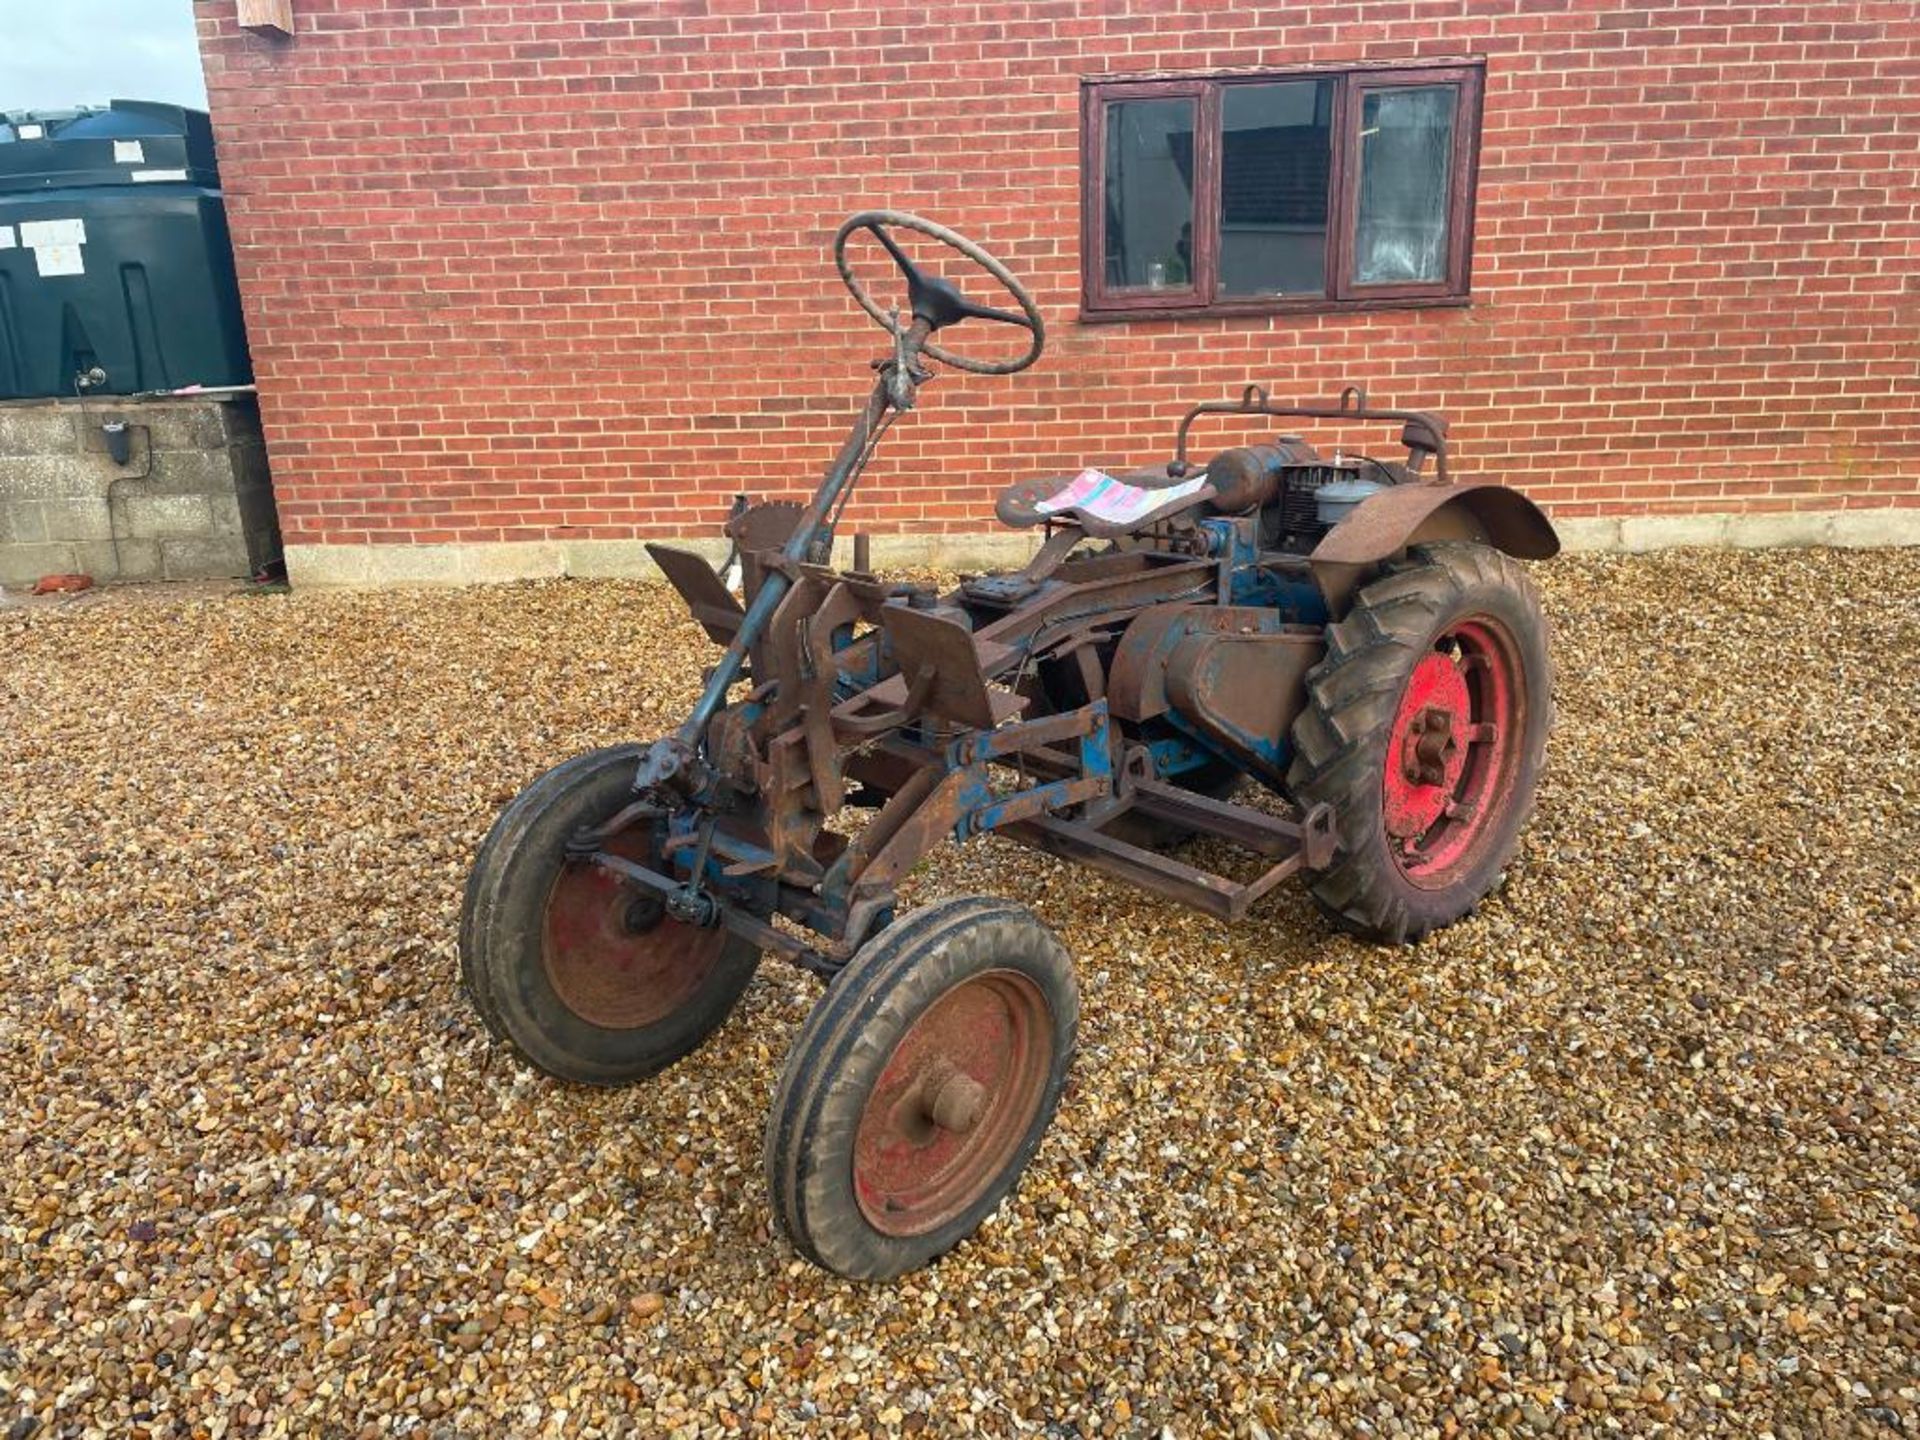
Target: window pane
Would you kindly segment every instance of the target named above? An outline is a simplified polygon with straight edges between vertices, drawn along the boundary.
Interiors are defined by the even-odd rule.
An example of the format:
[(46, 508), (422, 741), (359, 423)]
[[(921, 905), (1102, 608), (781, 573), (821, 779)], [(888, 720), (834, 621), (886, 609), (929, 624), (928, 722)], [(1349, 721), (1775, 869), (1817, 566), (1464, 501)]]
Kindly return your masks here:
[(1439, 281), (1446, 277), (1448, 219), (1457, 88), (1449, 85), (1365, 91), (1361, 113), (1359, 197), (1355, 239), (1354, 277), (1358, 284)]
[(1331, 113), (1334, 84), (1329, 78), (1269, 84), (1236, 84), (1222, 87), (1222, 116), (1220, 261), (1219, 286), (1222, 295), (1325, 294), (1324, 266), (1332, 143)]
[(1193, 257), (1194, 99), (1115, 101), (1107, 106), (1103, 211), (1107, 286), (1183, 290), (1191, 285)]

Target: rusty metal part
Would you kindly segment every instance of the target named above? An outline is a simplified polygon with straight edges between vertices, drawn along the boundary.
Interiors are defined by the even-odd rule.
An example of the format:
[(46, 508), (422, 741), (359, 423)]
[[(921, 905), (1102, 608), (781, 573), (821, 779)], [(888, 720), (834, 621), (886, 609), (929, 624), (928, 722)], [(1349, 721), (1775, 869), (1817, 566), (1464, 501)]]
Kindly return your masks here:
[(714, 769), (740, 794), (753, 794), (759, 787), (758, 757), (754, 733), (754, 717), (748, 709), (730, 707), (716, 715), (708, 728), (706, 744), (707, 756)]
[(1156, 606), (1138, 615), (1124, 631), (1106, 681), (1114, 715), (1126, 721), (1141, 722), (1157, 717), (1166, 711), (1165, 662), (1174, 647), (1187, 633), (1193, 616), (1208, 613), (1205, 607), (1187, 601)]
[[(1236, 920), (1276, 886), (1299, 871), (1310, 854), (1329, 855), (1333, 833), (1331, 812), (1321, 805), (1298, 823), (1271, 816), (1274, 838), (1288, 842), (1284, 856), (1250, 882), (1239, 882), (1183, 861), (1121, 841), (1093, 827), (1055, 816), (1042, 816), (1008, 827), (1003, 833), (1030, 847), (1082, 864), (1223, 919)], [(1204, 805), (1183, 806), (1174, 787), (1161, 787), (1154, 796), (1163, 813), (1205, 831), (1212, 816)], [(1228, 806), (1241, 817), (1263, 814), (1244, 807)]]
[(1279, 786), (1285, 783), (1292, 722), (1305, 702), (1304, 675), (1325, 653), (1325, 639), (1317, 628), (1283, 629), (1276, 622), (1270, 626), (1251, 624), (1207, 627), (1180, 640), (1166, 660), (1164, 691), (1183, 721), (1213, 743), (1216, 749)]
[[(909, 780), (823, 881), (823, 889), (844, 891), (860, 900), (886, 895), (941, 840), (999, 828), (1050, 811), (1065, 809), (1103, 796), (1111, 789), (1111, 776), (1091, 753), (1105, 750), (1108, 713), (1102, 701), (1071, 712), (974, 732), (951, 743), (937, 766), (929, 764), (921, 774), (934, 778)], [(1014, 793), (996, 794), (989, 789), (985, 766), (1037, 751), (1069, 738), (1083, 741), (1076, 777), (1051, 780)]]
[(1315, 449), (1297, 437), (1280, 437), (1268, 442), (1220, 451), (1209, 461), (1205, 472), (1214, 491), (1213, 508), (1222, 514), (1236, 514), (1271, 503), (1278, 498), (1283, 471), (1288, 467), (1317, 463), (1320, 457)]
[(1115, 716), (1138, 724), (1175, 711), (1186, 726), (1278, 787), (1283, 784), (1291, 724), (1304, 700), (1301, 679), (1325, 651), (1324, 635), (1318, 626), (1287, 626), (1272, 609), (1175, 604), (1147, 610), (1128, 627), (1115, 653), (1108, 682)]
[(1418, 542), (1446, 540), (1471, 540), (1492, 545), (1520, 559), (1548, 559), (1559, 553), (1560, 545), (1551, 523), (1536, 504), (1517, 491), (1493, 482), (1457, 486), (1413, 485), (1386, 488), (1364, 500), (1320, 541), (1310, 556), (1311, 571), (1331, 610), (1340, 614), (1352, 592), (1372, 569)]
[(903, 676), (932, 675), (925, 702), (928, 713), (960, 725), (989, 730), (1024, 703), (1003, 692), (997, 706), (984, 672), (1005, 663), (1008, 648), (987, 641), (983, 650), (975, 635), (953, 620), (904, 606), (882, 606), (879, 622), (886, 632)]
[(1170, 555), (1153, 551), (1113, 552), (1066, 561), (1054, 573), (1055, 585), (1035, 595), (1031, 601), (974, 632), (978, 637), (1008, 646), (1016, 654), (1044, 632), (1064, 630), (1092, 618), (1117, 627), (1137, 612), (1171, 601), (1199, 598), (1215, 590), (1219, 565), (1211, 559)]
[(852, 1147), (853, 1191), (862, 1215), (881, 1233), (901, 1237), (927, 1234), (963, 1213), (1004, 1176), (1018, 1154), (1044, 1098), (1053, 1061), (1053, 1016), (1037, 983), (1022, 971), (996, 968), (970, 977), (947, 991), (916, 1018), (895, 1045), (861, 1112)]
[(644, 547), (662, 573), (686, 602), (691, 614), (714, 643), (726, 646), (738, 631), (744, 615), (743, 607), (727, 588), (724, 581), (705, 559), (693, 552), (649, 541)]
[(782, 566), (781, 552), (804, 519), (804, 507), (792, 501), (769, 501), (739, 508), (729, 519), (725, 532), (734, 543), (734, 553), (739, 559), (742, 589), (749, 602), (757, 595), (769, 572)]
[(766, 501), (749, 506), (730, 519), (723, 530), (743, 554), (779, 550), (791, 538), (805, 512), (801, 503), (789, 501)]
[(1187, 456), (1188, 434), (1193, 422), (1203, 415), (1253, 415), (1325, 419), (1357, 423), (1398, 420), (1403, 423), (1401, 440), (1410, 450), (1409, 470), (1417, 475), (1427, 454), (1435, 458), (1437, 483), (1449, 484), (1447, 422), (1428, 412), (1369, 407), (1364, 386), (1347, 385), (1334, 406), (1275, 405), (1263, 386), (1249, 384), (1237, 401), (1202, 402), (1185, 413), (1176, 432), (1175, 455), (1166, 468), (1169, 476), (1183, 476), (1191, 469)]

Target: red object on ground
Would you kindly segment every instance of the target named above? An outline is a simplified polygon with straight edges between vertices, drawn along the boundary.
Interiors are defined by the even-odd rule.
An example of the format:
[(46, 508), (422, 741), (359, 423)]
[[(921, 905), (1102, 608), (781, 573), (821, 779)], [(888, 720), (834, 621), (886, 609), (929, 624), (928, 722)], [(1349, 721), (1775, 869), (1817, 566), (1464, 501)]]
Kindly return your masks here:
[(91, 575), (82, 573), (66, 573), (43, 576), (32, 586), (31, 594), (38, 595), (57, 593), (76, 593), (92, 588), (95, 582)]

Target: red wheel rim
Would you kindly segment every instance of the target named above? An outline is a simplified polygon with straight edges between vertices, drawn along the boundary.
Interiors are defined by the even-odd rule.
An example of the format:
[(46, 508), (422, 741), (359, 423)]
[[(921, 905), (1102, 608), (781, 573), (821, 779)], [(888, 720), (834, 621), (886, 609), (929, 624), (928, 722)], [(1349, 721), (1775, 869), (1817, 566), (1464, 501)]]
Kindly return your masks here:
[(1444, 631), (1410, 674), (1389, 737), (1383, 777), (1383, 817), (1390, 853), (1406, 880), (1423, 889), (1444, 889), (1478, 866), (1505, 830), (1501, 820), (1512, 799), (1527, 718), (1519, 651), (1510, 631), (1499, 621), (1485, 615), (1463, 618)]
[[(548, 981), (564, 1005), (583, 1021), (610, 1030), (630, 1030), (658, 1023), (690, 999), (716, 964), (726, 940), (725, 931), (697, 929), (666, 917), (662, 902), (594, 865), (569, 861), (554, 880), (543, 917), (543, 962)], [(608, 843), (608, 851), (646, 862), (651, 858), (643, 838), (624, 835)]]
[(853, 1158), (854, 1193), (861, 1212), (877, 1231), (899, 1237), (922, 1235), (949, 1223), (984, 1196), (1012, 1165), (1043, 1101), (1054, 1057), (1051, 1011), (1037, 984), (1023, 973), (995, 969), (961, 981), (924, 1010), (897, 1043), (865, 1105), (856, 1134)]

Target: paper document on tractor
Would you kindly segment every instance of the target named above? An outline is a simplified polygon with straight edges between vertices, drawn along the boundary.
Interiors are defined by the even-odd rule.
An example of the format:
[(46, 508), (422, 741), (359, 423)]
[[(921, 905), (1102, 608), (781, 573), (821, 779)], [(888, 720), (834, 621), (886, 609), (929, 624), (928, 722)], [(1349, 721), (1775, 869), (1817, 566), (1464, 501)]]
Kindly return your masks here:
[(1068, 486), (1051, 497), (1035, 502), (1034, 509), (1045, 514), (1054, 514), (1073, 509), (1091, 519), (1117, 525), (1126, 525), (1193, 493), (1207, 483), (1207, 475), (1202, 472), (1178, 484), (1156, 488), (1134, 486), (1094, 468), (1082, 470)]

